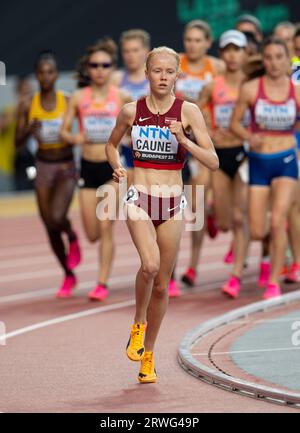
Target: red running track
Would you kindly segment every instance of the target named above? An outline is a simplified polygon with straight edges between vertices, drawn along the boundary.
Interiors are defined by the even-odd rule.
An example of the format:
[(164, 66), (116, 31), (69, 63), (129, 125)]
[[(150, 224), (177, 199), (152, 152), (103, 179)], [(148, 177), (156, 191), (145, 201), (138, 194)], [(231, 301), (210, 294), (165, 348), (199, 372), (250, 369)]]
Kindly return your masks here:
[[(177, 363), (177, 352), (180, 341), (189, 330), (204, 321), (229, 310), (261, 299), (261, 292), (255, 285), (259, 247), (252, 245), (242, 294), (238, 300), (232, 302), (220, 294), (220, 286), (231, 270), (221, 261), (230, 241), (230, 236), (221, 235), (214, 241), (206, 240), (199, 268), (200, 272), (195, 290), (186, 290), (181, 298), (170, 300), (169, 310), (163, 324), (157, 344), (155, 357), (158, 374), (158, 383), (143, 386), (137, 382), (138, 364), (128, 361), (124, 351), (134, 311), (134, 277), (139, 265), (138, 257), (124, 223), (116, 223), (115, 231), (118, 247), (110, 284), (111, 294), (104, 303), (90, 303), (87, 299), (87, 292), (92, 289), (96, 280), (97, 264), (97, 247), (89, 244), (84, 239), (77, 211), (72, 211), (72, 216), (80, 236), (83, 252), (83, 261), (77, 272), (80, 284), (73, 299), (58, 300), (53, 297), (63, 276), (50, 251), (43, 228), (37, 216), (19, 216), (2, 218), (0, 230), (0, 320), (6, 324), (7, 340), (5, 345), (0, 345), (0, 412), (146, 412), (150, 413), (171, 412), (289, 412), (294, 410), (260, 402), (226, 392), (205, 384), (185, 373)], [(185, 232), (179, 254), (177, 274), (181, 274), (188, 261), (189, 251), (189, 233)]]

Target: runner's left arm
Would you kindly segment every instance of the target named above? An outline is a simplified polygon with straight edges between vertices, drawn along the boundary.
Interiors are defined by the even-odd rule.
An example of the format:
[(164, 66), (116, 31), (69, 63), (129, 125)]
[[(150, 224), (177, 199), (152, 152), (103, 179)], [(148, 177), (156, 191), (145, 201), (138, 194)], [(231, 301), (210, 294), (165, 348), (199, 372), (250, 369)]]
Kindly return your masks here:
[[(175, 135), (179, 143), (189, 152), (205, 166), (214, 171), (219, 168), (219, 161), (211, 139), (208, 133), (206, 125), (202, 114), (197, 105), (188, 102), (184, 102), (182, 112), (182, 122), (175, 121), (171, 123), (170, 128), (171, 132)], [(195, 143), (184, 134), (183, 125), (185, 130), (191, 129), (195, 138)]]

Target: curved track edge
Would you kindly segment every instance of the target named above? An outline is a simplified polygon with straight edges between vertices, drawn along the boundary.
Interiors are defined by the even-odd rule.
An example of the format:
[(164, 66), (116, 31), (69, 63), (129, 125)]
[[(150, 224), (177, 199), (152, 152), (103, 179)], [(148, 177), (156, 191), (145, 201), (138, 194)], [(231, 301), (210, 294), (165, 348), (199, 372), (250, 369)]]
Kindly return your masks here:
[(181, 367), (190, 374), (204, 382), (234, 393), (264, 401), (292, 407), (300, 409), (300, 393), (290, 392), (281, 390), (274, 387), (265, 386), (261, 385), (241, 379), (232, 377), (208, 367), (197, 360), (192, 355), (191, 350), (198, 341), (210, 332), (236, 320), (244, 318), (254, 313), (268, 311), (280, 306), (286, 305), (296, 301), (300, 300), (300, 290), (270, 300), (257, 302), (241, 308), (236, 309), (203, 323), (189, 332), (183, 339), (180, 344), (178, 354), (178, 360)]

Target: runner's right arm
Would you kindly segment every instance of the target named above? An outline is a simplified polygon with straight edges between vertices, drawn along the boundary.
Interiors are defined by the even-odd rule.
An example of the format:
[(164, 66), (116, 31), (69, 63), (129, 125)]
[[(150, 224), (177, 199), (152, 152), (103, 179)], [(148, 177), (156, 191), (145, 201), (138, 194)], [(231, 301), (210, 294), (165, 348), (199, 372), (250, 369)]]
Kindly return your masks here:
[(20, 101), (17, 110), (17, 119), (16, 130), (15, 143), (16, 147), (21, 147), (26, 141), (29, 137), (31, 135), (35, 136), (38, 140), (38, 133), (41, 123), (37, 120), (33, 120), (29, 123), (29, 114), (32, 98), (27, 98), (29, 99), (24, 99)]
[(84, 133), (78, 132), (80, 133), (74, 134), (71, 131), (73, 122), (77, 115), (77, 109), (80, 96), (80, 91), (75, 91), (71, 97), (68, 104), (67, 110), (64, 116), (63, 122), (60, 134), (62, 141), (69, 144), (80, 145), (84, 144), (87, 140)]
[(259, 134), (252, 134), (251, 131), (244, 127), (242, 123), (242, 120), (246, 111), (251, 105), (253, 101), (253, 95), (256, 95), (255, 88), (256, 87), (255, 82), (257, 80), (253, 80), (242, 85), (239, 98), (234, 109), (231, 120), (230, 127), (231, 131), (237, 136), (240, 137), (243, 141), (247, 141), (249, 143), (250, 147), (254, 149), (262, 145), (262, 136)]
[(123, 167), (121, 163), (120, 156), (118, 149), (119, 143), (129, 127), (131, 127), (134, 121), (136, 110), (136, 102), (132, 102), (123, 106), (117, 117), (116, 124), (114, 128), (106, 145), (106, 153), (107, 159), (114, 171), (113, 176), (114, 180), (118, 182), (124, 177), (126, 176), (126, 171)]
[(211, 112), (209, 106), (211, 100), (213, 89), (214, 84), (213, 81), (204, 86), (200, 94), (196, 103), (200, 109), (203, 115), (205, 122), (210, 134), (211, 134)]

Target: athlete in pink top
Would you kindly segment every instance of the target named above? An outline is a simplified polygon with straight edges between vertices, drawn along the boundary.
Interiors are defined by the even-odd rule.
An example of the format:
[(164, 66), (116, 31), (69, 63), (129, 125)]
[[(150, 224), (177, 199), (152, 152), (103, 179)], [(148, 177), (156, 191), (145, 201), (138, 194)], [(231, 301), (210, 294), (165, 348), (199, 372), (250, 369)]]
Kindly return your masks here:
[[(125, 131), (132, 126), (132, 141), (135, 165), (133, 176), (133, 184), (129, 189), (125, 199), (125, 210), (128, 215), (127, 224), (141, 260), (141, 265), (136, 278), (136, 311), (127, 348), (127, 356), (134, 361), (142, 361), (139, 377), (141, 383), (156, 382), (153, 352), (154, 346), (168, 303), (168, 285), (178, 251), (183, 226), (182, 211), (184, 206), (183, 187), (181, 169), (184, 159), (184, 153), (188, 151), (206, 166), (215, 171), (218, 167), (218, 160), (200, 111), (195, 104), (180, 101), (175, 98), (172, 91), (178, 75), (179, 67), (179, 55), (168, 47), (159, 47), (149, 53), (146, 64), (146, 74), (150, 83), (150, 95), (143, 100), (125, 105), (118, 116), (116, 125), (106, 147), (108, 159), (114, 171), (114, 179), (118, 182), (126, 177), (126, 170), (122, 167), (117, 147)], [(187, 135), (189, 131), (193, 132), (195, 138), (192, 142)]]
[[(242, 86), (241, 93), (232, 117), (231, 128), (234, 133), (250, 144), (249, 161), (250, 191), (249, 204), (249, 212), (250, 234), (253, 240), (262, 240), (266, 232), (266, 215), (269, 208), (270, 195), (272, 196), (270, 229), (272, 246), (271, 251), (271, 273), (264, 295), (265, 299), (281, 295), (279, 280), (286, 249), (286, 222), (295, 191), (298, 171), (294, 130), (299, 109), (300, 97), (300, 88), (292, 84), (291, 80), (287, 74), (289, 67), (288, 49), (284, 41), (275, 37), (270, 37), (263, 43), (263, 62), (265, 69), (264, 75), (260, 78), (249, 81)], [(246, 129), (241, 121), (248, 108), (251, 108), (251, 130)]]
[[(62, 137), (68, 142), (82, 146), (81, 173), (81, 179), (79, 180), (81, 213), (85, 231), (89, 241), (94, 242), (100, 239), (100, 263), (97, 286), (88, 294), (91, 300), (103, 300), (108, 296), (107, 282), (111, 269), (115, 249), (112, 235), (113, 221), (109, 219), (98, 219), (96, 213), (97, 207), (103, 199), (96, 193), (98, 188), (105, 184), (110, 183), (115, 185), (112, 180), (112, 170), (107, 160), (105, 152), (105, 145), (115, 125), (117, 116), (122, 106), (129, 98), (116, 87), (110, 84), (111, 76), (117, 60), (117, 48), (113, 40), (103, 40), (88, 49), (87, 53), (80, 62), (79, 73), (80, 85), (85, 87), (76, 91), (72, 96), (62, 129)], [(80, 132), (74, 135), (71, 131), (73, 121), (77, 117), (79, 121)]]

